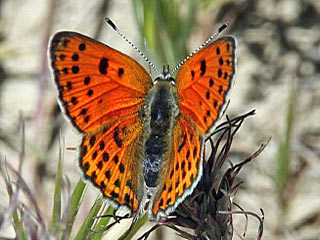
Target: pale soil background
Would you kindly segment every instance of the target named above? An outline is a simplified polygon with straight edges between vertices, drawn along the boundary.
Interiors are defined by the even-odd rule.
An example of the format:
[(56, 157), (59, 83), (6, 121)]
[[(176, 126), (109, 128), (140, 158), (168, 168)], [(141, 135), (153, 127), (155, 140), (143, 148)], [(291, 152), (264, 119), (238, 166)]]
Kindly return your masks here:
[[(238, 58), (236, 82), (231, 94), (231, 103), (226, 113), (235, 116), (256, 108), (256, 116), (247, 119), (234, 140), (231, 159), (237, 162), (257, 149), (260, 143), (272, 137), (271, 141), (260, 157), (243, 169), (240, 176), (244, 183), (234, 200), (247, 210), (259, 213), (259, 208), (265, 209), (264, 239), (292, 239), (311, 240), (320, 239), (320, 0), (239, 0), (213, 3), (198, 13), (196, 27), (189, 42), (190, 52), (197, 47), (224, 21), (230, 21), (229, 33), (236, 36), (238, 45), (237, 54)], [(26, 158), (24, 162), (22, 174), (36, 196), (44, 216), (50, 223), (54, 182), (58, 156), (57, 125), (61, 130), (66, 147), (77, 147), (80, 141), (80, 137), (56, 110), (56, 95), (51, 75), (47, 67), (46, 44), (50, 35), (59, 30), (72, 30), (93, 36), (104, 15), (110, 17), (117, 25), (133, 42), (138, 43), (140, 38), (132, 11), (131, 1), (121, 0), (108, 1), (106, 15), (98, 12), (103, 1), (69, 0), (56, 2), (56, 9), (53, 17), (49, 0), (0, 0), (0, 158), (5, 159), (13, 165), (18, 166), (20, 137), (19, 130), (19, 114), (23, 115), (26, 121)], [(291, 149), (289, 158), (290, 170), (293, 177), (288, 180), (285, 190), (280, 196), (284, 196), (286, 209), (280, 202), (276, 180), (279, 145), (284, 139), (287, 123), (287, 114), (290, 92), (295, 92), (293, 103), (294, 114), (290, 142)], [(108, 26), (103, 25), (99, 40), (133, 57), (146, 67), (142, 59)], [(64, 173), (70, 179), (72, 188), (80, 177), (76, 164), (77, 152), (65, 150)], [(81, 224), (99, 192), (89, 186), (76, 223)], [(150, 239), (181, 239), (171, 230), (164, 229), (151, 235)], [(0, 183), (0, 211), (8, 205), (8, 199), (6, 190), (1, 178)], [(257, 220), (250, 219), (248, 233), (247, 239), (254, 239), (257, 228)], [(9, 222), (6, 228), (0, 229), (0, 237), (14, 237), (13, 230)], [(110, 233), (118, 236), (128, 227), (128, 221), (120, 226), (114, 227)], [(236, 228), (240, 233), (243, 228), (243, 217), (235, 217)]]

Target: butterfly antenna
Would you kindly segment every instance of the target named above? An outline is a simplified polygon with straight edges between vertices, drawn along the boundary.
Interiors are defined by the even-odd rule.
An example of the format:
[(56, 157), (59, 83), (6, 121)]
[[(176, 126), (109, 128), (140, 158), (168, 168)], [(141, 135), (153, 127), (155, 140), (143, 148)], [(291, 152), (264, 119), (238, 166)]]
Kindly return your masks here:
[(143, 52), (130, 41), (116, 26), (109, 18), (105, 18), (106, 23), (107, 23), (115, 30), (117, 34), (121, 37), (130, 45), (140, 54), (153, 70), (159, 74), (161, 74), (161, 73), (156, 67)]
[[(146, 53), (146, 57), (149, 58), (149, 54), (147, 42), (146, 38), (144, 38), (144, 45)], [(149, 72), (151, 75), (151, 67), (149, 64)]]
[(206, 46), (215, 38), (224, 30), (229, 26), (229, 23), (224, 23), (221, 27), (208, 38), (201, 46), (196, 49), (184, 59), (175, 67), (171, 73), (171, 75), (177, 71), (188, 59), (194, 55), (199, 51)]

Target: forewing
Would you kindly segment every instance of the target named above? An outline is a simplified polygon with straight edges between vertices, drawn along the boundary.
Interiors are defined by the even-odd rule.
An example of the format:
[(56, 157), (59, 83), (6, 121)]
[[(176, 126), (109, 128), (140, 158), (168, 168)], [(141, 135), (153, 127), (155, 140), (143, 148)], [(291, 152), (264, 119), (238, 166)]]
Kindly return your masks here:
[(147, 92), (152, 85), (151, 78), (141, 65), (129, 57), (95, 40), (78, 33), (72, 32), (59, 32), (53, 36), (49, 48), (51, 64), (54, 74), (55, 82), (58, 89), (60, 103), (66, 114), (76, 128), (82, 132), (89, 132), (96, 129), (112, 120), (128, 115), (141, 109)]
[(224, 37), (219, 39), (197, 53), (185, 62), (180, 69), (177, 75), (176, 82), (179, 101), (179, 107), (181, 112), (192, 119), (196, 125), (203, 134), (208, 132), (213, 127), (219, 116), (226, 102), (226, 97), (233, 83), (235, 72), (235, 52), (236, 46), (234, 37)]

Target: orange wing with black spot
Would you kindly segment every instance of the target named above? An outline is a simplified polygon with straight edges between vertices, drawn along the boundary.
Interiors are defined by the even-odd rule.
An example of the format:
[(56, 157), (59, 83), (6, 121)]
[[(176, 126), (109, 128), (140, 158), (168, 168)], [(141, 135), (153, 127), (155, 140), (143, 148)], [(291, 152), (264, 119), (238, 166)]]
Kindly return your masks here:
[(55, 82), (59, 92), (59, 99), (63, 109), (76, 128), (81, 132), (89, 132), (98, 128), (112, 120), (138, 111), (144, 103), (145, 96), (152, 85), (152, 81), (149, 75), (142, 66), (130, 57), (95, 40), (78, 33), (72, 32), (59, 32), (52, 37), (50, 48), (50, 58), (55, 78)]
[(184, 116), (180, 116), (175, 125), (173, 130), (172, 143), (170, 147), (167, 164), (163, 169), (160, 175), (160, 177), (158, 189), (161, 189), (155, 195), (152, 206), (150, 210), (150, 215), (155, 219), (159, 219), (159, 217), (168, 215), (171, 212), (177, 207), (179, 203), (183, 201), (185, 197), (192, 193), (193, 189), (199, 180), (202, 172), (202, 162), (200, 161), (202, 152), (202, 138), (194, 125)]
[(159, 181), (159, 190), (154, 197), (150, 211), (153, 218), (157, 219), (162, 216), (166, 216), (171, 212), (190, 194), (196, 186), (202, 174), (203, 148), (203, 142), (206, 134), (213, 130), (214, 125), (218, 118), (226, 102), (227, 95), (232, 85), (235, 72), (235, 41), (233, 37), (223, 37), (214, 42), (191, 57), (184, 63), (177, 74), (176, 83), (180, 116), (176, 121), (173, 132), (172, 149)]
[(100, 189), (103, 194), (117, 206), (121, 205), (126, 206), (134, 212), (138, 212), (143, 194), (143, 180), (140, 175), (143, 159), (142, 148), (143, 124), (138, 111), (144, 107), (146, 94), (153, 84), (151, 78), (141, 65), (129, 57), (103, 44), (83, 35), (72, 32), (59, 32), (52, 37), (49, 48), (51, 64), (53, 69), (55, 81), (59, 94), (60, 105), (72, 123), (80, 132), (85, 133), (80, 148), (80, 154), (79, 163), (85, 177)]
[(141, 147), (142, 141), (143, 125), (137, 119), (137, 113), (123, 118), (105, 126), (101, 131), (90, 133), (84, 137), (81, 146), (80, 159), (79, 163), (86, 179), (90, 180), (95, 186), (99, 188), (105, 197), (113, 202), (117, 206), (126, 206), (135, 213), (139, 210), (140, 204), (143, 197), (143, 183), (144, 179), (139, 174), (142, 170), (143, 165), (141, 164), (143, 160), (141, 158), (143, 155)]
[(217, 40), (205, 48), (201, 50), (184, 63), (178, 73), (176, 82), (179, 101), (179, 108), (181, 112), (190, 118), (201, 132), (203, 134), (207, 133), (213, 127), (219, 116), (226, 102), (226, 97), (233, 83), (235, 72), (235, 51), (236, 47), (234, 38), (229, 36), (230, 37), (224, 37)]

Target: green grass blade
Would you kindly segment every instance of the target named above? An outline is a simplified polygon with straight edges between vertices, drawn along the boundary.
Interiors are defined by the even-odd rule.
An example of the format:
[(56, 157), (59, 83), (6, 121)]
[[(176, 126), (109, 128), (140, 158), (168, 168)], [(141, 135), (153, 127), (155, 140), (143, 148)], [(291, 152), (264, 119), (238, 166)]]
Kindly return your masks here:
[[(12, 214), (13, 221), (16, 234), (19, 239), (28, 239), (26, 231), (25, 231), (23, 223), (18, 213), (18, 209), (16, 206)], [(18, 174), (20, 175), (22, 171), (22, 167), (23, 161), (25, 157), (25, 147), (26, 143), (25, 138), (25, 122), (20, 112), (20, 117), (21, 137), (21, 148), (19, 154), (19, 167)], [(8, 172), (3, 169), (1, 169), (5, 178), (5, 182), (10, 200), (11, 201), (17, 201), (18, 199), (14, 200), (12, 199), (13, 195), (13, 190), (10, 178)], [(18, 186), (16, 190), (17, 192), (14, 194), (18, 194), (19, 188)], [(23, 214), (24, 209), (21, 209), (21, 213)]]
[[(182, 9), (188, 9), (183, 12), (181, 7), (181, 3), (173, 0), (132, 0), (135, 18), (140, 31), (141, 41), (142, 44), (144, 39), (147, 39), (148, 47), (151, 61), (155, 63), (157, 66), (165, 64), (165, 65), (169, 64), (173, 69), (181, 60), (187, 56), (186, 40), (190, 35), (195, 22), (195, 18), (198, 7), (198, 2), (195, 0), (189, 0), (182, 3), (186, 6)], [(143, 18), (139, 17), (143, 14)], [(160, 68), (161, 71), (162, 66)]]
[(103, 204), (103, 200), (102, 198), (98, 198), (95, 202), (91, 209), (89, 213), (77, 234), (74, 240), (81, 240), (88, 239), (90, 233), (91, 234), (93, 233), (89, 231), (91, 230), (89, 229), (93, 229), (93, 226), (96, 220), (95, 218), (100, 210)]
[(155, 49), (156, 47), (156, 37), (155, 33), (156, 25), (156, 21), (155, 11), (152, 10), (155, 9), (155, 3), (154, 1), (146, 0), (142, 0), (143, 4), (144, 19), (143, 30), (143, 37), (146, 38), (146, 39), (148, 43), (148, 47), (151, 49)]
[[(109, 217), (101, 217), (95, 225), (93, 229), (95, 231), (99, 231), (105, 227), (106, 226), (107, 226), (111, 218)], [(110, 206), (103, 212), (102, 216), (103, 215), (112, 215), (114, 211), (114, 208)], [(97, 233), (93, 236), (92, 240), (100, 240), (103, 236), (105, 232), (99, 232), (101, 233)]]
[[(169, 38), (167, 34), (162, 34), (161, 39), (161, 45), (166, 48), (165, 53), (162, 57), (164, 59), (162, 63), (163, 64), (168, 64), (173, 67), (177, 62), (176, 53), (175, 55), (174, 48), (174, 44), (170, 38)], [(170, 70), (172, 70), (171, 68)]]
[(291, 139), (294, 123), (294, 117), (296, 101), (296, 90), (295, 86), (291, 86), (290, 95), (288, 100), (288, 104), (286, 122), (286, 126), (283, 140), (280, 144), (279, 149), (277, 156), (277, 163), (276, 182), (279, 196), (281, 204), (284, 210), (286, 207), (286, 201), (284, 192), (288, 182), (288, 180), (291, 174), (290, 171), (291, 144)]
[(80, 179), (77, 184), (71, 196), (70, 203), (70, 205), (66, 216), (64, 217), (65, 221), (65, 230), (63, 233), (63, 235), (59, 235), (58, 239), (70, 239), (70, 236), (74, 221), (79, 209), (81, 201), (82, 198), (85, 190), (86, 184)]
[(17, 212), (17, 210), (15, 210), (12, 215), (13, 220), (14, 224), (15, 231), (18, 238), (19, 239), (26, 240), (28, 239), (22, 223)]
[[(185, 16), (180, 22), (179, 33), (177, 36), (175, 44), (177, 44), (181, 45), (185, 47), (178, 57), (185, 57), (186, 53), (187, 55), (186, 48), (186, 42), (189, 36), (191, 35), (193, 27), (195, 26), (196, 22), (196, 16), (195, 12), (197, 11), (198, 4), (197, 0), (188, 0), (188, 8), (187, 12)], [(183, 44), (180, 43), (185, 43)]]
[(133, 12), (135, 20), (137, 24), (138, 29), (140, 36), (143, 36), (143, 22), (141, 18), (142, 14), (140, 12), (140, 7), (141, 3), (139, 2), (142, 0), (132, 0), (131, 3), (132, 1)]
[(53, 209), (52, 214), (51, 231), (53, 232), (57, 230), (57, 224), (60, 220), (61, 222), (61, 190), (62, 186), (63, 162), (63, 154), (64, 144), (63, 140), (60, 134), (59, 154), (59, 158), (57, 171), (55, 181), (54, 201)]

